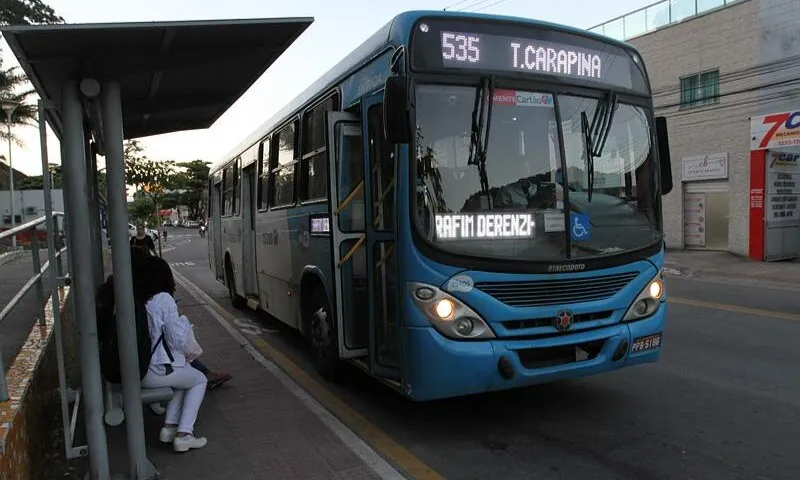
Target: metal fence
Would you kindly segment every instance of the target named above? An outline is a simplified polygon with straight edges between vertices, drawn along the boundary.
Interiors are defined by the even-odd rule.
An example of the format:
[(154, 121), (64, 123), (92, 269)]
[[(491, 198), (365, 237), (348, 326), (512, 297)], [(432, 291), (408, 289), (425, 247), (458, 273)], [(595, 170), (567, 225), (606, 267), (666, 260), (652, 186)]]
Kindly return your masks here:
[[(0, 233), (0, 243), (19, 235), (30, 234), (30, 252), (32, 263), (32, 275), (0, 312), (0, 326), (12, 314), (14, 310), (31, 290), (35, 290), (39, 326), (46, 325), (45, 311), (47, 290), (52, 300), (52, 310), (56, 348), (63, 433), (66, 449), (66, 457), (69, 459), (87, 455), (87, 446), (73, 446), (77, 424), (78, 407), (80, 403), (80, 389), (74, 401), (68, 400), (68, 391), (61, 318), (66, 298), (59, 294), (59, 288), (71, 284), (71, 274), (66, 272), (63, 257), (68, 251), (66, 231), (68, 227), (64, 213), (53, 211), (47, 206), (48, 214), (37, 219)], [(0, 403), (7, 402), (9, 398), (5, 366), (0, 351)], [(46, 226), (46, 238), (47, 260), (42, 264), (40, 256), (42, 226)], [(49, 201), (49, 189), (45, 189), (45, 198)], [(74, 403), (73, 412), (69, 411), (69, 403)]]
[(744, 0), (664, 0), (642, 8), (589, 29), (589, 31), (623, 41), (649, 33), (659, 29), (726, 6), (743, 1)]
[[(59, 297), (52, 294), (57, 291), (58, 286), (67, 280), (64, 274), (62, 255), (66, 250), (63, 233), (64, 221), (64, 213), (54, 211), (51, 217), (44, 216), (0, 233), (0, 242), (22, 234), (29, 233), (31, 238), (30, 247), (30, 252), (33, 268), (32, 275), (28, 280), (0, 312), (0, 326), (6, 320), (31, 289), (35, 289), (39, 325), (45, 325), (45, 282), (49, 283), (49, 289), (53, 298), (53, 308), (60, 312)], [(40, 257), (41, 242), (39, 236), (40, 226), (46, 225), (49, 227), (52, 222), (52, 229), (48, 228), (48, 232), (54, 232), (47, 235), (48, 260), (42, 265)], [(0, 403), (9, 400), (5, 370), (2, 358), (2, 352), (0, 352), (0, 371), (4, 372), (0, 379)], [(45, 279), (45, 274), (51, 272), (50, 279)], [(53, 272), (49, 270), (54, 263), (56, 268)]]

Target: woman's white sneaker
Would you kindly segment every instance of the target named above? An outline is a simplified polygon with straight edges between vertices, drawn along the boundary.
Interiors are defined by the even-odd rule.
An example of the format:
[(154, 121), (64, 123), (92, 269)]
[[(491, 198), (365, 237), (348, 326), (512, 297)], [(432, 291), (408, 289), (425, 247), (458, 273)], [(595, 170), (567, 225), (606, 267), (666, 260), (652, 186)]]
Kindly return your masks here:
[(177, 427), (162, 427), (159, 434), (159, 438), (160, 442), (165, 443), (172, 443), (176, 437), (177, 431)]
[(185, 452), (191, 449), (197, 449), (205, 447), (207, 443), (207, 439), (204, 437), (196, 437), (192, 435), (188, 435), (180, 437), (176, 436), (173, 442), (174, 451), (179, 452)]

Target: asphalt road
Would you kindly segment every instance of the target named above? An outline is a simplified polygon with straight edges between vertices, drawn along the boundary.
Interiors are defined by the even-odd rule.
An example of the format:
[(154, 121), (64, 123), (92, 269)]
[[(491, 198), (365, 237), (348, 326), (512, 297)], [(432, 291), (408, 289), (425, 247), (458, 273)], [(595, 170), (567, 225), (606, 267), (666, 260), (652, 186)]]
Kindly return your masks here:
[[(454, 479), (639, 479), (796, 479), (800, 470), (800, 374), (800, 349), (796, 348), (800, 332), (800, 287), (761, 286), (734, 279), (729, 281), (670, 277), (667, 286), (671, 301), (661, 362), (594, 377), (519, 390), (419, 404), (409, 402), (356, 371), (344, 386), (321, 381), (327, 388), (442, 476)], [(193, 230), (172, 229), (164, 256), (179, 272), (240, 318), (252, 318), (263, 328), (262, 337), (317, 379), (298, 335), (262, 315), (232, 309), (223, 286), (216, 282), (208, 266), (206, 241)]]
[[(35, 287), (33, 287), (20, 301), (5, 320), (0, 323), (0, 346), (4, 370), (8, 371), (13, 360), (26, 340), (34, 323), (39, 315)], [(0, 309), (4, 308), (34, 274), (32, 259), (30, 251), (26, 251), (26, 255), (0, 266)], [(40, 260), (42, 264), (48, 260), (46, 250), (40, 250)], [(45, 299), (49, 293), (47, 286), (49, 279), (49, 273), (45, 276), (44, 289)], [(63, 255), (64, 270), (68, 272), (68, 255)]]

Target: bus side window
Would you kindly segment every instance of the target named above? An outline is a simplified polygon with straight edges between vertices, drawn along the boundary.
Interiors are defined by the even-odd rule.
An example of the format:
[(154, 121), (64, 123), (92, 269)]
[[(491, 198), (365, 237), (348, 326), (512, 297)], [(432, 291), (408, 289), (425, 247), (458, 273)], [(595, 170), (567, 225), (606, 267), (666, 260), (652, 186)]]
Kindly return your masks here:
[(339, 101), (338, 94), (334, 94), (306, 112), (303, 118), (302, 135), (302, 147), (300, 197), (301, 201), (314, 200), (324, 200), (328, 198), (328, 173), (325, 132), (325, 112), (337, 110)]
[(271, 145), (269, 136), (262, 141), (261, 156), (258, 160), (258, 172), (259, 176), (258, 195), (258, 206), (259, 210), (266, 210), (269, 205), (268, 201), (270, 192), (269, 184), (270, 174)]
[(295, 173), (297, 162), (295, 158), (296, 146), (296, 121), (284, 127), (276, 136), (277, 152), (273, 161), (273, 169), (271, 173), (272, 181), (271, 206), (287, 206), (294, 203), (295, 183)]
[(376, 230), (392, 230), (394, 219), (394, 187), (395, 183), (394, 172), (394, 157), (392, 145), (386, 140), (383, 127), (383, 104), (378, 104), (371, 107), (368, 111), (368, 126), (370, 157), (370, 162), (372, 174), (373, 221), (373, 225)]
[(234, 161), (233, 168), (233, 209), (232, 214), (237, 216), (240, 212), (241, 192), (241, 177), (240, 158), (238, 158)]
[(233, 166), (226, 167), (223, 172), (222, 211), (222, 216), (228, 216), (233, 214), (233, 199), (234, 181)]

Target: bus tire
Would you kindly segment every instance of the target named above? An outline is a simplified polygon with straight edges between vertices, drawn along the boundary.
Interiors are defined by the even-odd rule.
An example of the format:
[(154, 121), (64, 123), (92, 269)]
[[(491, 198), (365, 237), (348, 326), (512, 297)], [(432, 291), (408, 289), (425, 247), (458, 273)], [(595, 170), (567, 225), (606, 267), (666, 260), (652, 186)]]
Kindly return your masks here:
[(305, 310), (307, 317), (306, 321), (309, 328), (308, 335), (313, 363), (318, 372), (326, 379), (332, 381), (337, 381), (341, 364), (338, 352), (338, 331), (334, 313), (331, 309), (325, 291), (317, 286), (309, 297), (309, 302)]
[(229, 258), (226, 258), (226, 265), (225, 269), (226, 273), (226, 284), (228, 288), (229, 298), (234, 308), (242, 308), (245, 304), (245, 299), (237, 294), (235, 284), (232, 265)]

